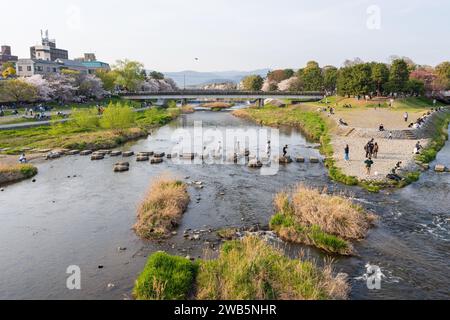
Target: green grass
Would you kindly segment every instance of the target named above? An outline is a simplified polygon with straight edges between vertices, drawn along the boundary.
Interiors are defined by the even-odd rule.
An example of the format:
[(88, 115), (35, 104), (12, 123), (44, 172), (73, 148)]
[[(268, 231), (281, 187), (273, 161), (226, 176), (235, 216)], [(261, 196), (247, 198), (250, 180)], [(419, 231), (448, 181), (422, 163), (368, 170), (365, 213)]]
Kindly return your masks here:
[(196, 264), (184, 258), (172, 256), (162, 252), (158, 252), (151, 255), (143, 271), (136, 281), (133, 291), (134, 297), (138, 300), (183, 300), (187, 299), (193, 287), (198, 267)]
[(197, 279), (197, 298), (204, 300), (308, 300), (343, 299), (347, 297), (348, 286), (346, 282), (333, 277), (328, 267), (321, 269), (312, 262), (300, 259), (291, 259), (285, 256), (282, 251), (255, 237), (248, 237), (241, 240), (225, 242), (217, 259), (201, 262)]
[(434, 124), (436, 131), (432, 138), (432, 139), (429, 145), (421, 151), (421, 154), (416, 157), (416, 161), (417, 160), (423, 163), (429, 163), (435, 160), (438, 153), (445, 145), (445, 144), (448, 139), (448, 134), (447, 130), (450, 122), (450, 113), (446, 113), (441, 115), (436, 119)]
[(65, 123), (55, 123), (51, 125), (31, 128), (4, 130), (0, 131), (0, 148), (11, 148), (6, 152), (9, 154), (19, 154), (24, 147), (35, 148), (45, 148), (92, 149), (107, 149), (116, 147), (128, 141), (145, 136), (147, 128), (163, 125), (171, 121), (179, 115), (179, 109), (151, 109), (143, 112), (138, 112), (135, 117), (134, 123), (130, 124), (131, 128), (119, 129), (105, 129), (100, 126), (99, 122), (93, 122), (92, 125), (86, 126), (74, 121), (69, 121)]
[[(363, 99), (358, 100), (354, 98), (350, 98), (338, 96), (329, 96), (328, 99), (328, 105), (333, 107), (339, 111), (350, 111), (354, 109), (363, 108), (379, 108), (379, 104), (381, 108), (389, 108), (389, 98), (385, 97), (378, 100), (375, 96), (373, 100), (366, 101)], [(428, 110), (433, 107), (433, 102), (431, 99), (424, 97), (407, 97), (409, 98), (396, 99), (393, 106), (392, 110), (403, 111), (423, 111)], [(317, 107), (325, 107), (326, 100), (324, 99), (319, 102), (307, 103), (310, 105)], [(345, 104), (352, 105), (352, 109), (348, 109), (343, 107)]]
[(321, 230), (320, 226), (303, 226), (297, 223), (293, 217), (293, 216), (283, 213), (277, 213), (271, 218), (270, 225), (270, 229), (279, 234), (284, 232), (290, 234), (290, 236), (295, 238), (294, 242), (312, 245), (327, 252), (337, 254), (348, 255), (352, 250), (351, 244), (345, 240), (337, 236), (329, 234)]

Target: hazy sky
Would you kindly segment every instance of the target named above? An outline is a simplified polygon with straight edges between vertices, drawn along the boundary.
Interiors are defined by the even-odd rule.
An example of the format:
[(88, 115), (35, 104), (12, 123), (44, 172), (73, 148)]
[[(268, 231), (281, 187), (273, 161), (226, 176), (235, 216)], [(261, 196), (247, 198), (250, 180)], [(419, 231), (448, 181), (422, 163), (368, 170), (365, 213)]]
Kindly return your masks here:
[(302, 67), (309, 59), (317, 60), (321, 65), (332, 64), (339, 67), (346, 58), (359, 57), (366, 61), (376, 60), (385, 61), (393, 54), (410, 57), (418, 63), (434, 65), (444, 60), (450, 60), (450, 1), (446, 0), (369, 0), (313, 0), (120, 0), (95, 1), (91, 0), (16, 0), (8, 1), (7, 14), (2, 14), (0, 21), (0, 44), (12, 45), (13, 53), (23, 58), (29, 58), (29, 47), (40, 41), (40, 29), (49, 29), (51, 38), (56, 38), (58, 47), (68, 49), (71, 59), (80, 56), (85, 52), (95, 52), (99, 60), (113, 63), (116, 59), (127, 58), (142, 61), (148, 69), (167, 71), (196, 70), (200, 71), (249, 70), (261, 68)]

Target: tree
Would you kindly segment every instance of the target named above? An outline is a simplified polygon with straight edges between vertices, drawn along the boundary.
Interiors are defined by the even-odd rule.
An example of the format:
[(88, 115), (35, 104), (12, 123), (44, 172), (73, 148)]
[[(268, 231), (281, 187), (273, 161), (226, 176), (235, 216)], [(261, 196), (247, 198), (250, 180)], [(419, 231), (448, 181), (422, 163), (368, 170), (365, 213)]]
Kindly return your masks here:
[(261, 76), (257, 75), (250, 75), (252, 76), (247, 76), (243, 81), (243, 86), (244, 90), (251, 91), (260, 91), (262, 88), (264, 81), (264, 80)]
[(293, 69), (284, 69), (285, 76), (285, 80), (288, 79), (289, 79), (293, 77), (295, 73)]
[(304, 86), (304, 90), (309, 91), (319, 91), (323, 89), (324, 80), (321, 68), (320, 68), (318, 63), (314, 61), (309, 61), (304, 69), (299, 70), (298, 74), (298, 78), (303, 82)]
[(389, 69), (387, 65), (383, 63), (376, 63), (376, 62), (371, 64), (372, 68), (371, 73), (372, 71), (372, 81), (373, 81), (376, 88), (377, 93), (378, 97), (382, 95), (383, 87), (389, 80)]
[(52, 89), (52, 93), (51, 98), (60, 102), (64, 103), (66, 102), (77, 101), (81, 100), (76, 96), (77, 90), (77, 81), (73, 75), (57, 74), (53, 74), (46, 77), (47, 80), (51, 89)]
[(423, 95), (425, 92), (425, 85), (423, 81), (415, 79), (412, 79), (407, 81), (405, 89), (406, 91), (407, 92), (412, 95)]
[(151, 71), (153, 72), (150, 72), (149, 77), (150, 79), (159, 80), (164, 80), (165, 77), (163, 73), (155, 71)]
[(21, 79), (14, 79), (5, 81), (1, 87), (0, 95), (3, 101), (20, 102), (28, 102), (35, 101), (37, 97), (37, 90), (35, 86), (26, 82)]
[(76, 77), (77, 82), (77, 96), (91, 98), (100, 99), (106, 96), (107, 92), (104, 90), (102, 81), (94, 75), (87, 75), (81, 74)]
[(371, 93), (374, 88), (372, 78), (372, 70), (371, 65), (367, 63), (364, 63), (342, 68), (339, 72), (337, 83), (338, 90), (338, 94), (350, 96), (351, 95), (358, 95), (367, 94)]
[(55, 88), (51, 88), (49, 81), (48, 81), (41, 75), (33, 75), (33, 76), (25, 78), (22, 80), (34, 86), (37, 90), (37, 99), (41, 101), (47, 101), (51, 100), (54, 95)]
[(286, 70), (275, 70), (268, 73), (268, 75), (267, 80), (268, 78), (269, 82), (274, 82), (278, 83), (291, 77), (293, 75), (289, 76), (285, 71)]
[(110, 92), (113, 92), (116, 86), (117, 72), (108, 70), (101, 70), (101, 69), (96, 71), (96, 76), (102, 80), (103, 86), (104, 89)]
[(338, 70), (336, 67), (332, 66), (325, 66), (323, 72), (324, 84), (324, 88), (328, 91), (332, 92), (336, 90), (336, 89)]
[(444, 89), (450, 89), (450, 62), (448, 61), (447, 61), (440, 64), (435, 68), (436, 72), (439, 82), (443, 85)]
[(88, 130), (97, 128), (99, 125), (98, 111), (94, 108), (89, 108), (91, 109), (73, 109), (71, 113), (71, 121), (70, 123), (75, 127), (84, 130)]
[(8, 67), (2, 71), (2, 77), (4, 78), (8, 78), (16, 75), (16, 69), (12, 67)]
[(136, 91), (145, 79), (144, 72), (145, 72), (143, 64), (139, 62), (135, 61), (123, 60), (119, 60), (113, 70), (117, 73), (116, 84), (122, 87), (126, 90), (131, 92)]
[(390, 70), (389, 83), (389, 87), (392, 92), (404, 92), (406, 88), (407, 81), (409, 80), (409, 76), (410, 74), (407, 63), (403, 59), (398, 59), (393, 61)]
[(420, 67), (413, 71), (410, 75), (410, 80), (418, 80), (423, 82), (424, 84), (425, 90), (428, 92), (438, 91), (442, 90), (442, 86), (439, 85), (438, 77), (435, 73), (434, 69), (431, 67)]
[(357, 57), (352, 60), (348, 59), (344, 61), (343, 65), (345, 66), (343, 67), (351, 67), (359, 64), (363, 64), (364, 62), (363, 60), (358, 57)]

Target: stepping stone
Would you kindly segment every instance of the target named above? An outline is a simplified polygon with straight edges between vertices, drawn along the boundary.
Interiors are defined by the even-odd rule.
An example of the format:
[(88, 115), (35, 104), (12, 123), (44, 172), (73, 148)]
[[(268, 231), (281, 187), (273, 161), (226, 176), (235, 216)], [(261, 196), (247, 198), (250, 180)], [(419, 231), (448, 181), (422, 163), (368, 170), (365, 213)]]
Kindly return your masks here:
[(130, 166), (129, 162), (119, 162), (114, 165), (116, 166), (128, 166), (129, 167)]
[(78, 150), (70, 150), (66, 152), (66, 155), (71, 155), (71, 156), (79, 154), (81, 152)]
[(315, 164), (320, 163), (320, 160), (318, 158), (312, 157), (310, 159), (310, 163), (314, 163)]
[(102, 160), (104, 159), (104, 155), (102, 154), (94, 154), (91, 156), (91, 160), (93, 161)]
[(435, 171), (441, 173), (446, 171), (446, 167), (443, 165), (439, 164), (435, 166)]
[(129, 171), (129, 166), (121, 165), (117, 165), (115, 166), (114, 167), (114, 172), (124, 172)]
[(165, 155), (164, 151), (163, 153), (154, 153), (154, 158), (163, 158)]
[(172, 159), (172, 155), (171, 154), (167, 154), (167, 159)]
[(185, 160), (194, 160), (195, 158), (195, 154), (193, 153), (185, 153), (181, 155), (181, 158)]
[(103, 150), (99, 150), (97, 151), (106, 155), (107, 154), (111, 154), (112, 152), (112, 150), (104, 149)]
[(122, 155), (124, 157), (130, 157), (134, 155), (134, 152), (132, 151), (125, 151), (127, 152), (123, 152)]
[(296, 160), (297, 163), (305, 163), (305, 158), (303, 157), (297, 157)]
[(82, 156), (86, 156), (91, 155), (93, 151), (91, 150), (84, 150), (80, 152), (81, 157)]
[(61, 154), (59, 153), (51, 153), (47, 154), (45, 158), (48, 160), (57, 159), (61, 157)]
[(153, 156), (153, 152), (140, 152), (136, 155), (139, 157), (141, 156), (146, 157), (144, 156), (148, 157)]
[(159, 164), (163, 162), (163, 159), (161, 158), (152, 158), (150, 161), (151, 164)]
[(149, 159), (149, 157), (147, 156), (141, 156), (143, 155), (137, 157), (137, 162), (141, 162), (148, 161)]
[(112, 151), (110, 155), (112, 157), (116, 157), (122, 155), (122, 151)]
[(264, 165), (261, 162), (255, 159), (254, 160), (250, 160), (248, 164), (248, 167), (251, 168), (260, 168)]
[(280, 157), (279, 162), (281, 164), (289, 164), (293, 162), (290, 156), (286, 156), (288, 157)]

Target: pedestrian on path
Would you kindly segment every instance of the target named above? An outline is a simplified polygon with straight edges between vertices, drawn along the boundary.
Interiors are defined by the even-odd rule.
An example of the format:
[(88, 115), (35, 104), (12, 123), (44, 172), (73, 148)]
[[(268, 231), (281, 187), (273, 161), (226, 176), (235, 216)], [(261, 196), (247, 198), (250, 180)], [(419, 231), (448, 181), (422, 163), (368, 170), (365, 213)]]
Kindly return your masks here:
[(350, 160), (349, 156), (350, 150), (349, 145), (347, 144), (344, 151), (345, 155), (344, 153), (344, 158), (346, 162), (349, 162)]
[(371, 174), (371, 170), (374, 163), (372, 159), (370, 158), (372, 157), (368, 157), (365, 162), (364, 162), (366, 166), (367, 176), (370, 176)]

